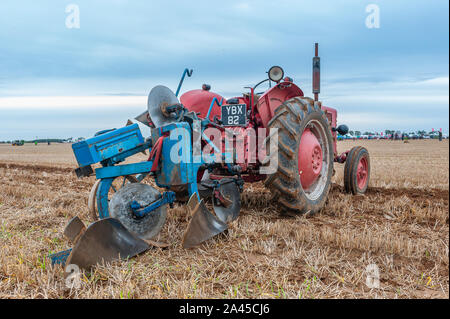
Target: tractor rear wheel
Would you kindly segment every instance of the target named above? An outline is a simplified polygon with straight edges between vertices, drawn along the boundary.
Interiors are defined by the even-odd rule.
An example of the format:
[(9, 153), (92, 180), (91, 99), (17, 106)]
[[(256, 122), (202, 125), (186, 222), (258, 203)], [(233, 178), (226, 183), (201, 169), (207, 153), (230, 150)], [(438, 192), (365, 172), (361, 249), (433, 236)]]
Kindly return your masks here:
[(348, 153), (344, 168), (344, 187), (346, 192), (354, 194), (364, 194), (366, 191), (368, 186), (370, 174), (370, 159), (369, 154), (366, 148), (359, 146), (352, 148)]
[[(268, 124), (269, 129), (278, 128), (278, 166), (273, 174), (267, 175), (265, 182), (266, 187), (273, 190), (283, 211), (304, 214), (315, 214), (323, 208), (326, 202), (331, 185), (331, 180), (333, 172), (333, 148), (331, 130), (326, 116), (318, 104), (309, 98), (301, 97), (295, 97), (283, 103), (275, 110), (275, 114)], [(270, 150), (269, 137), (266, 142), (266, 149)], [(269, 155), (271, 162), (274, 155)]]

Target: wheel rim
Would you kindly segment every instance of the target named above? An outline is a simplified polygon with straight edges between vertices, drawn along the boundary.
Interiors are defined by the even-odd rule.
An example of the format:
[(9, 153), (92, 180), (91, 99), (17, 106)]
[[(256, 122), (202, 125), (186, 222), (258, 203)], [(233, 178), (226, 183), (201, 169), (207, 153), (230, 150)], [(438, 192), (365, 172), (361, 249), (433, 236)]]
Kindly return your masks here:
[(323, 192), (327, 184), (329, 164), (329, 156), (330, 152), (326, 129), (318, 120), (310, 120), (306, 126), (301, 138), (299, 148), (298, 165), (301, 184), (307, 198), (311, 200), (317, 200)]
[(96, 199), (98, 215), (100, 219), (109, 217), (109, 212), (108, 207), (111, 196), (119, 189), (128, 183), (126, 182), (137, 183), (141, 182), (137, 178), (131, 175), (126, 176), (122, 176), (110, 178), (102, 179), (98, 187), (96, 195)]
[(358, 163), (357, 170), (357, 175), (356, 173), (357, 180), (357, 184), (359, 189), (363, 189), (366, 185), (368, 178), (368, 163), (366, 157), (361, 157), (361, 158)]

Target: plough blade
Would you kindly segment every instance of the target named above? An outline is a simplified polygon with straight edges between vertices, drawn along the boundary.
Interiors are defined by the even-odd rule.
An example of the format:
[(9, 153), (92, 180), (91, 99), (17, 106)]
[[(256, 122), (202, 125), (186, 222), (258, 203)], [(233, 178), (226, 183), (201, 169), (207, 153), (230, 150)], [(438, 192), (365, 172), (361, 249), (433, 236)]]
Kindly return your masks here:
[(80, 217), (76, 216), (75, 217), (71, 219), (64, 230), (64, 234), (71, 242), (75, 244), (82, 235), (85, 232), (86, 228), (84, 224), (79, 218)]
[(233, 221), (238, 218), (241, 207), (240, 196), (240, 192), (238, 186), (231, 180), (223, 179), (219, 188), (214, 190), (213, 203), (213, 208), (216, 215), (222, 222), (227, 223)]
[(77, 241), (65, 265), (74, 264), (81, 268), (88, 269), (89, 267), (102, 261), (107, 262), (120, 258), (125, 259), (135, 256), (151, 248), (146, 242), (131, 233), (117, 220), (113, 218), (106, 218), (93, 223), (87, 229), (81, 237)]
[(101, 182), (101, 179), (98, 179), (94, 184), (90, 192), (88, 199), (88, 209), (92, 219), (94, 221), (98, 220), (99, 216), (98, 215), (96, 204), (96, 199), (97, 191)]
[(191, 248), (198, 245), (203, 242), (226, 230), (227, 229), (227, 225), (221, 221), (215, 216), (209, 212), (203, 201), (198, 202), (197, 194), (195, 192), (189, 200), (187, 207), (188, 211), (192, 217), (190, 222), (183, 237), (183, 242), (182, 244), (184, 248)]

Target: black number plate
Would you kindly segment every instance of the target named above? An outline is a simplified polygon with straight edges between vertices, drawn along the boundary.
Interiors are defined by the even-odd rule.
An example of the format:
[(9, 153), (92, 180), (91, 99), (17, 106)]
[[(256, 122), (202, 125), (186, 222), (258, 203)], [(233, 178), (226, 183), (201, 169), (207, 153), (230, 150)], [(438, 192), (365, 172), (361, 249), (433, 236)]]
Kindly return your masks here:
[(222, 113), (222, 122), (224, 126), (245, 126), (246, 124), (246, 104), (233, 104), (231, 105), (224, 105), (221, 107)]

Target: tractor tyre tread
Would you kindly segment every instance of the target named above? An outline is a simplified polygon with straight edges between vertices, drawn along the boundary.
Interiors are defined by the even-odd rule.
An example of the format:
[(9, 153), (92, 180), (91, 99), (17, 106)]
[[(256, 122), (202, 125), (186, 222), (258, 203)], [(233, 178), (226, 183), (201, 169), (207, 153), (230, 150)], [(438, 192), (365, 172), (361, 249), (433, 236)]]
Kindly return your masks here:
[(351, 193), (351, 184), (350, 180), (351, 177), (349, 173), (350, 172), (352, 171), (352, 163), (353, 165), (352, 159), (355, 152), (361, 146), (356, 146), (351, 149), (348, 154), (344, 165), (344, 188), (347, 193)]
[[(311, 215), (321, 210), (325, 204), (331, 185), (331, 178), (333, 170), (333, 152), (331, 130), (328, 119), (320, 107), (320, 104), (314, 102), (311, 98), (301, 97), (295, 97), (286, 101), (275, 110), (273, 118), (268, 122), (268, 128), (278, 128), (278, 167), (275, 173), (268, 175), (264, 182), (266, 187), (271, 190), (278, 202), (282, 211), (290, 213), (303, 214), (307, 213)], [(329, 165), (327, 182), (322, 193), (317, 200), (313, 201), (309, 200), (305, 195), (301, 185), (298, 167), (298, 150), (301, 136), (306, 125), (305, 121), (311, 119), (311, 115), (322, 122), (327, 132), (329, 156), (328, 161)], [(268, 138), (266, 141), (266, 149), (270, 149)]]
[[(354, 195), (363, 194), (367, 191), (368, 184), (370, 177), (370, 157), (368, 151), (365, 147), (360, 146), (356, 146), (351, 149), (347, 157), (344, 167), (344, 188), (347, 193), (351, 193)], [(359, 189), (359, 186), (357, 185), (356, 170), (355, 166), (357, 166), (362, 156), (366, 156), (367, 160), (368, 168), (368, 179), (366, 185), (363, 189)]]

